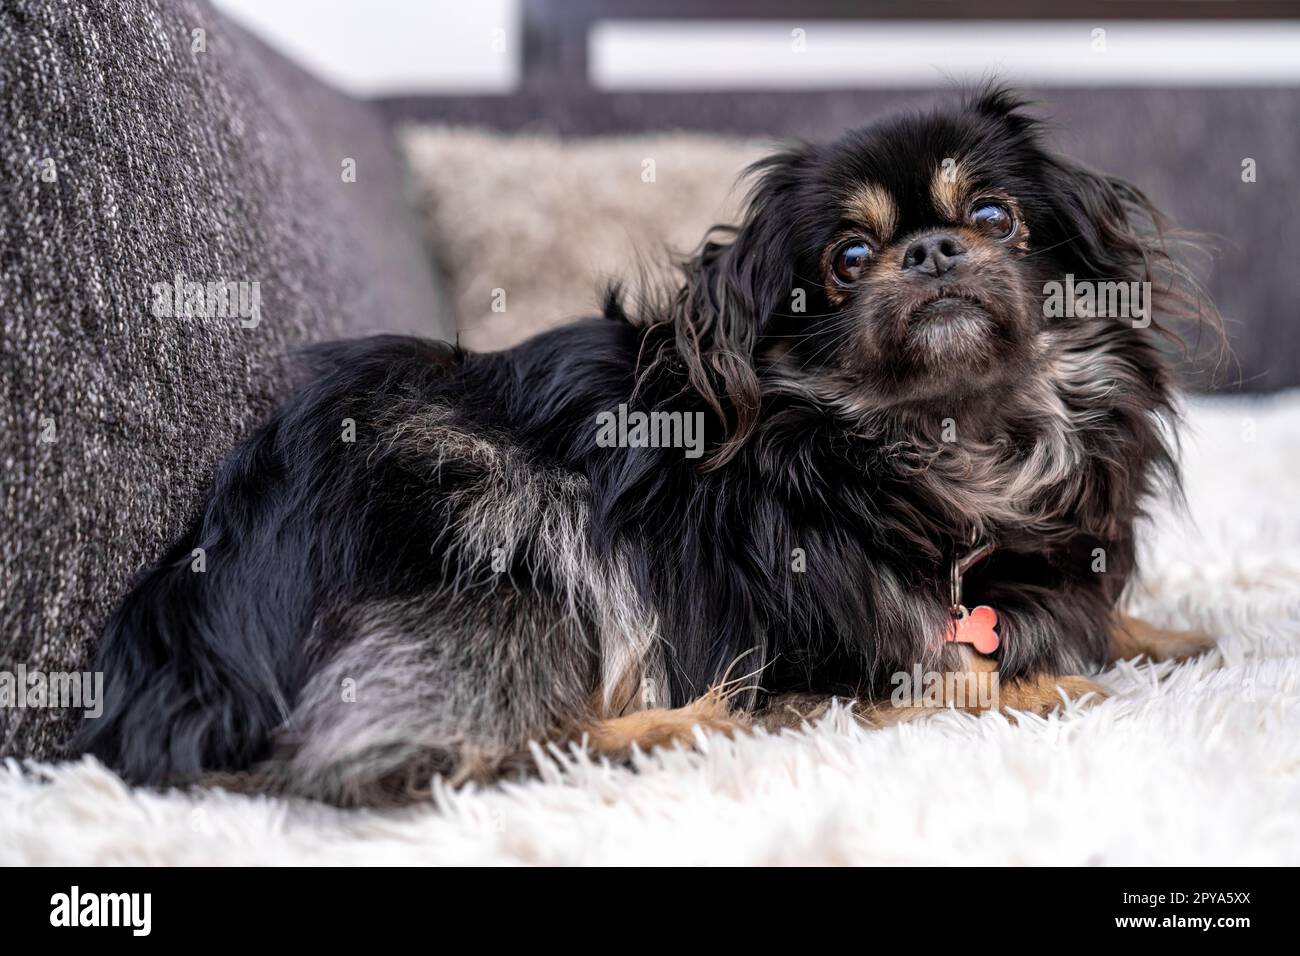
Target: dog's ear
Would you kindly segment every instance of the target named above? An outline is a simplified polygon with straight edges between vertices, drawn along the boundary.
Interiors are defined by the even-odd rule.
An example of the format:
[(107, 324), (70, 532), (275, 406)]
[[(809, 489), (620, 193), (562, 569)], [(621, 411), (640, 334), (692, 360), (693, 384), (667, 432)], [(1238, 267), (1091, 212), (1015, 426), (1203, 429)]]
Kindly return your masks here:
[(1049, 247), (1056, 247), (1075, 277), (1100, 282), (1130, 282), (1151, 283), (1151, 326), (1171, 340), (1187, 345), (1174, 323), (1189, 322), (1195, 329), (1207, 328), (1221, 358), (1230, 352), (1221, 316), (1201, 284), (1183, 260), (1187, 254), (1202, 249), (1198, 236), (1176, 228), (1139, 188), (1120, 178), (1102, 174), (1058, 158), (1051, 160), (1048, 194), (1055, 204), (1053, 229), (1040, 237)]
[(1055, 181), (1048, 193), (1057, 201), (1056, 226), (1068, 251), (1088, 274), (1086, 279), (1152, 281), (1169, 261), (1164, 235), (1168, 223), (1164, 216), (1138, 188), (1122, 179), (1101, 174), (1058, 158), (1049, 168)]
[(746, 174), (755, 177), (740, 226), (714, 229), (696, 254), (683, 264), (685, 280), (670, 309), (672, 348), (692, 390), (700, 396), (722, 424), (723, 434), (701, 465), (706, 471), (722, 466), (734, 456), (757, 423), (760, 399), (758, 378), (754, 365), (754, 352), (760, 333), (772, 314), (788, 305), (795, 285), (793, 230), (797, 220), (796, 196), (810, 155), (810, 147), (798, 144), (753, 163)]

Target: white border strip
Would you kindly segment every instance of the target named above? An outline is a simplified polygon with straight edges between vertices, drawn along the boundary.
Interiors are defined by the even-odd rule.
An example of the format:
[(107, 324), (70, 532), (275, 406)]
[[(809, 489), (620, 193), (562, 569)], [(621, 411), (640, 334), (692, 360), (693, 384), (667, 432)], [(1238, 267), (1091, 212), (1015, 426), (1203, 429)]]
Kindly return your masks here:
[(364, 4), (351, 0), (213, 0), (215, 5), (279, 51), (319, 77), (355, 95), (427, 93), (507, 93), (519, 86), (522, 40), (518, 0), (365, 0)]
[(627, 21), (596, 22), (588, 39), (591, 83), (603, 90), (794, 89), (935, 87), (996, 76), (1008, 82), (1044, 86), (1231, 86), (1300, 84), (1300, 22), (1292, 21), (796, 21)]

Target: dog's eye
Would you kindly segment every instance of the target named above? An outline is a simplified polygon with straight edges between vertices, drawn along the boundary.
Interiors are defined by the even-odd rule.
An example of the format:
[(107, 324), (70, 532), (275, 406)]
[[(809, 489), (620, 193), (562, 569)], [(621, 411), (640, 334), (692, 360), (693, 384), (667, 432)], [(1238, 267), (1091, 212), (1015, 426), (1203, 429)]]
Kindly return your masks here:
[(982, 201), (972, 209), (971, 218), (973, 224), (991, 238), (1001, 241), (1008, 239), (1016, 232), (1017, 221), (1014, 215), (1006, 204), (994, 201)]
[(832, 270), (835, 278), (841, 285), (853, 285), (861, 279), (869, 263), (872, 253), (870, 245), (859, 238), (843, 242), (834, 250), (831, 260)]

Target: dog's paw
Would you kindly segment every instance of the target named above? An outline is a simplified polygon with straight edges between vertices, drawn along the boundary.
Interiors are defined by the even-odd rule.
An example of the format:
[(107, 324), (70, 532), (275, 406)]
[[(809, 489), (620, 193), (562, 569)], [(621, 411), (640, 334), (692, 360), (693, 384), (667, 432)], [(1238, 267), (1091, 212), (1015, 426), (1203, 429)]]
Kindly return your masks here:
[(1006, 682), (1000, 686), (998, 709), (1004, 713), (1013, 712), (1045, 716), (1061, 709), (1069, 702), (1078, 702), (1090, 707), (1110, 697), (1110, 693), (1105, 687), (1086, 677), (1076, 675), (1056, 676), (1042, 675), (1037, 677), (1020, 679)]
[(582, 732), (593, 752), (611, 756), (625, 756), (634, 746), (644, 751), (662, 747), (682, 746), (691, 749), (697, 742), (697, 730), (721, 733), (729, 737), (748, 726), (743, 716), (731, 712), (725, 696), (717, 693), (709, 693), (683, 707), (675, 709), (652, 709), (598, 721), (584, 728)]
[(1139, 657), (1145, 657), (1153, 661), (1184, 660), (1196, 657), (1216, 649), (1217, 643), (1213, 637), (1202, 632), (1161, 628), (1123, 614), (1115, 614), (1112, 627), (1109, 658), (1111, 662)]

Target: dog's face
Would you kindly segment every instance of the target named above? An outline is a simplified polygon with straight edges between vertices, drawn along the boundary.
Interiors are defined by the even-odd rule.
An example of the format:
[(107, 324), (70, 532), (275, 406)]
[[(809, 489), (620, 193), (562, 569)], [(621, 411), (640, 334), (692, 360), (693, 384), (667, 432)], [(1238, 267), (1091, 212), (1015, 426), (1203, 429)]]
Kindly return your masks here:
[(990, 388), (1020, 374), (1038, 357), (1039, 295), (1044, 275), (1061, 266), (1034, 236), (1056, 212), (1043, 199), (1046, 186), (1035, 149), (997, 118), (969, 112), (948, 119), (910, 120), (858, 133), (810, 156), (792, 200), (799, 223), (792, 232), (799, 279), (816, 278), (806, 322), (792, 309), (777, 314), (768, 331), (796, 368), (816, 370), (869, 403), (890, 405)]
[[(1009, 94), (998, 90), (949, 112), (905, 117), (856, 131), (828, 146), (801, 146), (760, 161), (747, 215), (730, 244), (712, 243), (695, 262), (690, 307), (708, 319), (699, 341), (717, 352), (752, 356), (758, 386), (797, 389), (846, 411), (871, 412), (996, 396), (1011, 384), (1048, 375), (1072, 319), (1049, 318), (1044, 309), (1044, 285), (1065, 280), (1144, 280), (1163, 253), (1149, 236), (1156, 213), (1135, 188), (1059, 159), (1040, 146), (1036, 123)], [(719, 394), (734, 396), (748, 386), (702, 349), (702, 374), (721, 374)]]

